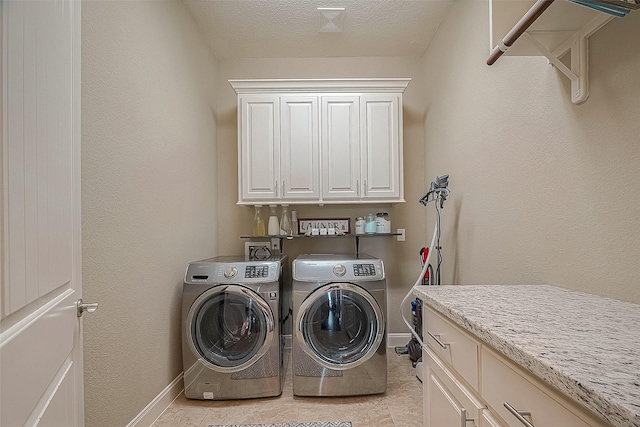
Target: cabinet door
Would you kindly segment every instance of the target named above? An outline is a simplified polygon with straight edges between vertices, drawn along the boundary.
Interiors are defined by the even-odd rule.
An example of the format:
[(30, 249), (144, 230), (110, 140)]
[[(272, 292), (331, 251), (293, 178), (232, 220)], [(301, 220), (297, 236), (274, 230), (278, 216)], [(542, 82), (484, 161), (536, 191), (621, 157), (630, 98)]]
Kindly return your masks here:
[(279, 150), (280, 138), (280, 120), (279, 99), (278, 95), (244, 95), (239, 98), (239, 107), (241, 116), (239, 133), (240, 153), (238, 162), (239, 172), (239, 187), (240, 201), (266, 201), (278, 199), (278, 185), (280, 174), (280, 154)]
[(478, 427), (479, 419), (483, 405), (474, 394), (459, 381), (454, 373), (450, 372), (434, 352), (428, 348), (423, 348), (423, 365), (424, 373), (423, 388), (424, 410), (423, 419), (425, 427), (461, 426), (468, 427)]
[(425, 419), (425, 426), (429, 427), (446, 426), (457, 426), (461, 425), (462, 409), (459, 404), (434, 374), (430, 370), (429, 373), (426, 386), (429, 390), (429, 401), (424, 415)]
[(319, 161), (318, 96), (284, 96), (280, 98), (281, 116), (280, 171), (280, 184), (279, 193), (283, 200), (318, 200), (320, 196), (319, 183)]
[(403, 168), (401, 139), (401, 103), (399, 94), (366, 94), (361, 97), (360, 123), (362, 151), (361, 162), (363, 185), (363, 198), (376, 200), (403, 200)]
[(360, 166), (360, 130), (359, 121), (360, 111), (359, 96), (336, 96), (322, 96), (321, 101), (321, 148), (322, 156), (323, 200), (358, 200), (361, 194), (360, 186), (362, 186)]

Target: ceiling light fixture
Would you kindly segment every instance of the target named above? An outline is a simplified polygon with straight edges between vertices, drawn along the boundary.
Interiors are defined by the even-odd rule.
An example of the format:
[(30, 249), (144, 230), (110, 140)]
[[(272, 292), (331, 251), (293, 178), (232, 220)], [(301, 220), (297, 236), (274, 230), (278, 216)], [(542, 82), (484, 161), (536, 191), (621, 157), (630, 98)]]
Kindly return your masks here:
[(319, 32), (342, 32), (343, 16), (345, 9), (344, 7), (340, 7), (328, 8), (320, 7), (316, 9), (320, 12), (320, 27)]

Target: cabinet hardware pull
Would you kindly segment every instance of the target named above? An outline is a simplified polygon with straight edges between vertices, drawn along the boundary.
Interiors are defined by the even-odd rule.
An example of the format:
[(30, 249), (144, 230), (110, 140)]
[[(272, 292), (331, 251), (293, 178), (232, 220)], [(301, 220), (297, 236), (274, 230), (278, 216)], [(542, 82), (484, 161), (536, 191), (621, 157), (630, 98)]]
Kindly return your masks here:
[(529, 411), (523, 411), (515, 409), (512, 405), (507, 402), (504, 402), (504, 407), (515, 417), (524, 425), (527, 427), (536, 427), (530, 422), (523, 417), (525, 416), (531, 416), (531, 412)]
[(475, 425), (474, 418), (467, 418), (467, 413), (466, 409), (462, 408), (461, 411), (460, 415), (461, 417), (461, 427), (466, 427), (466, 423), (470, 421), (474, 422), (474, 427)]
[(364, 195), (367, 196), (367, 182), (368, 181), (364, 180), (364, 185), (363, 189), (364, 191)]
[(279, 197), (278, 186), (278, 181), (275, 181), (275, 196), (276, 198)]
[(432, 332), (427, 330), (427, 332), (437, 343), (439, 345), (444, 349), (446, 349), (448, 345), (449, 344), (445, 344), (440, 341), (440, 336), (438, 335), (433, 334)]
[(356, 183), (357, 193), (357, 197), (361, 196), (360, 195), (359, 179), (358, 181), (357, 179)]
[(282, 184), (282, 197), (285, 197), (285, 182), (283, 179)]

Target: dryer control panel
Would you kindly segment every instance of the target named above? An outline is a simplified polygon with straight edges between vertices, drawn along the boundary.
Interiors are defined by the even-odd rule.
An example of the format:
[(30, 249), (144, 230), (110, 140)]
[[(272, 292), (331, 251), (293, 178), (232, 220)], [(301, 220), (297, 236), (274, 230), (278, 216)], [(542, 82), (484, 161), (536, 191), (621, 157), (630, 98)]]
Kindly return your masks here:
[(381, 280), (385, 279), (384, 266), (382, 260), (366, 255), (353, 256), (333, 254), (313, 254), (311, 255), (302, 255), (296, 258), (293, 262), (293, 279), (299, 281), (332, 281), (338, 279), (342, 280), (373, 281)]

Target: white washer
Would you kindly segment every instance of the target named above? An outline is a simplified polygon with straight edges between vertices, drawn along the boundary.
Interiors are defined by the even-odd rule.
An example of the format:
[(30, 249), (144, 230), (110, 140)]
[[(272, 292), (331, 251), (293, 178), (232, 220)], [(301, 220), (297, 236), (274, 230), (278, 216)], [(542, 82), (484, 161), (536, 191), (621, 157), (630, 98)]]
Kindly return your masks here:
[(293, 314), (292, 378), (294, 394), (300, 396), (350, 396), (382, 393), (386, 391), (387, 379), (387, 363), (385, 330), (386, 308), (386, 285), (383, 261), (364, 254), (304, 254), (294, 259), (292, 268)]
[(257, 261), (242, 257), (219, 257), (191, 263), (187, 267), (183, 288), (182, 323), (183, 337), (182, 343), (185, 393), (185, 397), (192, 399), (222, 400), (277, 396), (282, 393), (283, 380), (280, 295), (284, 287), (283, 271), (286, 255)]

